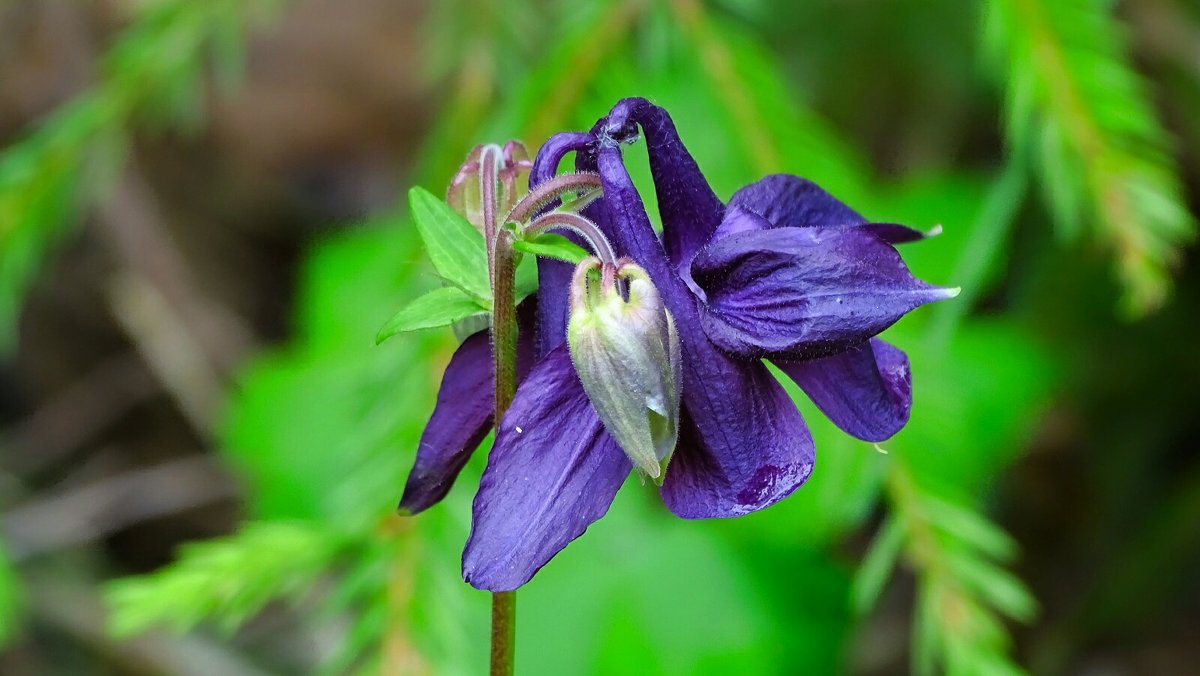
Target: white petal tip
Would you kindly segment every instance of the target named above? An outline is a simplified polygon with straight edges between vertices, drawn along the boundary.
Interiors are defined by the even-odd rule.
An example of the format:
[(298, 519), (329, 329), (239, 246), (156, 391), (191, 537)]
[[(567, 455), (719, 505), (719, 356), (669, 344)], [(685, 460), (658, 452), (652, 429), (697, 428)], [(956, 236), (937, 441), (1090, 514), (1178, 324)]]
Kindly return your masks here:
[(950, 288), (946, 288), (942, 289), (943, 297), (947, 299), (957, 297), (961, 292), (961, 287), (954, 287)]
[(925, 237), (930, 238), (935, 237), (943, 233), (943, 227), (941, 224), (937, 224), (927, 231), (926, 230)]

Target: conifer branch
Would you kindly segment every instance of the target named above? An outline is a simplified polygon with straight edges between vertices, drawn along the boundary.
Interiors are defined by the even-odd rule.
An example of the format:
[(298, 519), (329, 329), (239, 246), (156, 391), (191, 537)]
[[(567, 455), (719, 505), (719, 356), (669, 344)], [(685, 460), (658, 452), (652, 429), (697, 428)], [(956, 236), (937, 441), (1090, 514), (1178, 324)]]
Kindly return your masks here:
[(1168, 137), (1155, 114), (1144, 82), (1128, 61), (1125, 32), (1105, 4), (1087, 0), (999, 0), (988, 5), (987, 37), (1007, 85), (1006, 124), (1010, 142), (1034, 162), (1061, 233), (1071, 238), (1080, 233), (1083, 223), (1091, 223), (1092, 235), (1113, 251), (1124, 292), (1123, 307), (1133, 314), (1147, 313), (1161, 305), (1169, 294), (1171, 269), (1178, 261), (1180, 247), (1195, 238), (1195, 220), (1186, 208)]
[(889, 473), (886, 489), (895, 520), (906, 535), (902, 552), (917, 576), (917, 604), (913, 626), (912, 667), (915, 674), (935, 674), (939, 665), (947, 674), (1011, 674), (1023, 672), (1009, 657), (1010, 640), (1002, 616), (1026, 623), (1036, 615), (1037, 603), (1022, 583), (1000, 565), (1014, 558), (1016, 546), (1008, 535), (971, 509), (936, 495), (915, 483), (908, 467), (900, 459)]

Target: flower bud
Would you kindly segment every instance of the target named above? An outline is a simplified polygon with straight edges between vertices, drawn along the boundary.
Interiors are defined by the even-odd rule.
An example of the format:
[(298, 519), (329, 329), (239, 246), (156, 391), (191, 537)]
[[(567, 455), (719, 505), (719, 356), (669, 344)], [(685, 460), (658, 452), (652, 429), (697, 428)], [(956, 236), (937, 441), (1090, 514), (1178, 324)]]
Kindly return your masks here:
[[(634, 463), (636, 468), (660, 485), (677, 441), (680, 398), (681, 364), (680, 344), (672, 318), (663, 305), (657, 289), (645, 271), (628, 260), (614, 266), (589, 257), (578, 265), (572, 282), (568, 342), (573, 364), (587, 395), (607, 431)], [(599, 280), (592, 279), (592, 271), (600, 270)]]
[(529, 190), (529, 177), (532, 171), (533, 163), (525, 146), (520, 141), (510, 140), (502, 148), (502, 161), (497, 175), (499, 184), (498, 193), (499, 202), (497, 212), (498, 216), (502, 217), (509, 212), (512, 208)]
[(483, 186), (484, 168), (487, 163), (493, 163), (492, 182), (490, 188), (493, 192), (496, 218), (502, 218), (528, 189), (528, 178), (532, 168), (532, 162), (525, 147), (519, 141), (508, 141), (502, 148), (493, 144), (478, 145), (470, 153), (452, 180), (447, 192), (447, 203), (477, 228), (480, 232), (484, 232), (484, 190), (489, 189)]

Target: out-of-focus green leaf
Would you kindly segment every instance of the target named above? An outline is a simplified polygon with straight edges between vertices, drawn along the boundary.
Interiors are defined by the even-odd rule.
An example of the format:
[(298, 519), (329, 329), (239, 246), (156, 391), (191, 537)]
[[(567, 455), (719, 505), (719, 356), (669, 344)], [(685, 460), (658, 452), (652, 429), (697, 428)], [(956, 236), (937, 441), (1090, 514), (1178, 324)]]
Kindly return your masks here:
[(423, 188), (414, 186), (409, 193), (409, 203), (413, 218), (431, 260), (439, 275), (445, 280), (484, 303), (490, 304), (491, 290), (487, 270), (487, 249), (482, 236), (470, 223), (447, 204)]
[[(420, 244), (407, 235), (406, 219), (388, 218), (323, 243), (304, 268), (299, 292), (304, 301), (298, 308), (301, 337), (293, 347), (264, 357), (244, 371), (222, 431), (228, 455), (250, 484), (252, 512), (259, 518), (329, 519), (348, 527), (351, 521), (365, 526), (392, 507), (409, 466), (444, 365), (454, 344), (449, 332), (421, 332), (381, 349), (374, 349), (373, 338), (383, 318), (379, 309), (410, 294), (419, 280), (417, 266), (396, 263), (416, 260)], [(395, 411), (413, 411), (412, 415), (396, 415)]]
[(4, 645), (13, 638), (19, 627), (21, 598), (21, 582), (0, 542), (0, 646)]
[(732, 22), (710, 21), (701, 18), (691, 27), (700, 56), (700, 66), (710, 80), (742, 151), (750, 158), (753, 170), (747, 175), (754, 177), (778, 171), (792, 171), (815, 180), (829, 191), (852, 204), (859, 204), (867, 190), (868, 172), (862, 159), (814, 110), (800, 104), (777, 64), (759, 40)]
[(14, 336), (15, 321), (26, 293), (36, 277), (47, 254), (62, 238), (81, 204), (90, 197), (92, 185), (87, 180), (97, 178), (96, 166), (104, 157), (101, 151), (111, 146), (114, 111), (109, 102), (95, 96), (83, 96), (75, 102), (55, 112), (32, 134), (0, 153), (0, 348), (10, 347)]
[(155, 625), (166, 624), (183, 633), (202, 621), (214, 619), (231, 632), (273, 599), (282, 596), (298, 599), (309, 594), (337, 551), (339, 540), (310, 523), (254, 522), (241, 526), (238, 532), (224, 539), (187, 545), (176, 562), (154, 574), (111, 582), (105, 590), (106, 600), (113, 613), (109, 628), (116, 636), (129, 636)]
[(446, 326), (468, 317), (488, 312), (488, 308), (477, 299), (468, 295), (457, 287), (444, 287), (430, 292), (416, 299), (399, 311), (380, 329), (376, 336), (377, 344), (399, 333)]
[(514, 248), (525, 253), (554, 259), (576, 264), (588, 257), (590, 253), (567, 238), (556, 233), (542, 233), (529, 240), (519, 240), (514, 243)]
[(961, 284), (963, 292), (952, 302), (936, 304), (932, 311), (931, 343), (935, 345), (945, 344), (953, 330), (970, 311), (974, 302), (987, 291), (987, 283), (1007, 251), (1005, 243), (1025, 194), (1026, 177), (1019, 163), (1011, 161), (1000, 177), (996, 179), (988, 192), (978, 215), (970, 225), (964, 224), (963, 241), (957, 255), (944, 257), (946, 261), (957, 260), (950, 273), (951, 283)]
[(783, 664), (787, 673), (836, 673), (839, 655), (828, 647), (845, 640), (848, 614), (843, 601), (847, 579), (819, 556), (786, 549), (787, 565), (772, 566), (767, 552), (743, 557), (740, 546), (720, 536), (725, 523), (680, 521), (666, 514), (654, 488), (630, 479), (622, 489), (608, 514), (541, 571), (536, 581), (520, 591), (523, 639), (518, 638), (518, 673), (600, 673), (608, 671), (665, 674), (777, 673)]
[(881, 526), (855, 576), (852, 589), (852, 604), (856, 613), (863, 614), (869, 611), (875, 604), (894, 568), (904, 543), (905, 534), (901, 523), (893, 517), (889, 517)]
[(1013, 554), (1006, 534), (963, 505), (939, 495), (939, 489), (921, 484), (929, 480), (913, 471), (906, 458), (900, 456), (889, 477), (888, 486), (894, 517), (903, 523), (907, 534), (906, 555), (918, 576), (918, 593), (914, 624), (913, 671), (920, 674), (933, 673), (938, 665), (951, 674), (998, 673), (1020, 673), (1009, 654), (1011, 641), (999, 615), (1003, 614), (1021, 621), (1032, 620), (1038, 605), (1021, 582), (999, 564)]
[(1037, 604), (1027, 589), (1010, 573), (1003, 568), (970, 552), (947, 557), (948, 572), (955, 577), (960, 584), (1001, 612), (1016, 620), (1027, 622), (1033, 619), (1037, 611)]
[(1054, 353), (1012, 323), (999, 320), (974, 320), (960, 327), (949, 345), (941, 346), (926, 340), (913, 322), (902, 320), (887, 336), (909, 353), (913, 374), (914, 404), (909, 425), (884, 445), (894, 456), (902, 455), (915, 474), (924, 478), (927, 485), (952, 486), (959, 493), (971, 492), (1000, 467), (1010, 461), (1034, 431), (1041, 411), (1045, 410), (1060, 381)]
[(976, 512), (935, 495), (923, 495), (919, 508), (933, 526), (943, 531), (950, 537), (957, 541), (970, 546), (1000, 561), (1010, 561), (1015, 554), (1017, 545), (1008, 534)]
[(912, 630), (910, 662), (912, 673), (922, 676), (933, 675), (938, 653), (942, 651), (943, 642), (939, 631), (938, 610), (934, 587), (929, 581), (919, 580), (918, 582)]

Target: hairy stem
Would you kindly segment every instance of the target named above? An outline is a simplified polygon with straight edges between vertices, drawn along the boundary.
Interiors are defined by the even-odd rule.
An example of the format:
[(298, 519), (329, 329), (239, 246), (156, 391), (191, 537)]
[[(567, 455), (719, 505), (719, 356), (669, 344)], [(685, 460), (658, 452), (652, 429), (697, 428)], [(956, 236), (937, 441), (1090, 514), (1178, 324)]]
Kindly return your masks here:
[[(516, 369), (517, 325), (514, 287), (515, 271), (512, 235), (508, 230), (499, 229), (492, 244), (494, 265), (492, 282), (493, 302), (492, 339), (495, 401), (494, 420), (497, 428), (512, 401), (516, 391)], [(492, 603), (491, 654), (491, 676), (512, 676), (514, 669), (516, 614), (516, 591), (493, 593)]]
[(485, 242), (489, 242), (488, 251), (488, 273), (494, 277), (495, 273), (495, 261), (494, 246), (498, 226), (496, 210), (497, 206), (497, 182), (496, 178), (497, 168), (501, 161), (502, 151), (500, 147), (494, 144), (488, 144), (480, 154), (480, 164), (479, 179)]
[(494, 592), (492, 598), (491, 667), (490, 672), (491, 676), (510, 676), (514, 675), (515, 653), (516, 606), (516, 591)]
[(616, 264), (616, 254), (610, 243), (596, 224), (581, 215), (568, 212), (552, 212), (536, 218), (525, 230), (525, 236), (532, 237), (548, 230), (556, 228), (565, 229), (576, 233), (585, 239), (601, 262), (611, 264)]
[(517, 329), (514, 286), (515, 270), (512, 243), (512, 233), (506, 230), (498, 232), (495, 248), (495, 269), (493, 281), (493, 306), (492, 339), (495, 380), (495, 421), (497, 425), (514, 397), (516, 386), (516, 353)]
[(540, 210), (554, 200), (569, 192), (591, 192), (602, 188), (601, 180), (598, 174), (590, 173), (575, 173), (558, 175), (532, 188), (530, 192), (515, 205), (506, 217), (506, 222), (524, 223), (536, 214)]

